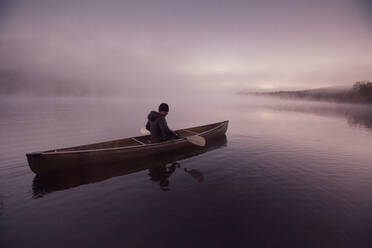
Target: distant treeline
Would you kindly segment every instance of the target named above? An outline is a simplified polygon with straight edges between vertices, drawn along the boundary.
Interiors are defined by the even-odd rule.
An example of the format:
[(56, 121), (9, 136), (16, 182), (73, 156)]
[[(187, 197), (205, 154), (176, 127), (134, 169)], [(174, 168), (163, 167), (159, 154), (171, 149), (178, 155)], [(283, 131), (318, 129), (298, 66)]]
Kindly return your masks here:
[(347, 89), (342, 89), (324, 88), (307, 90), (295, 91), (286, 91), (266, 92), (244, 93), (245, 94), (249, 94), (270, 96), (286, 98), (297, 98), (313, 100), (330, 101), (342, 102), (353, 103), (365, 103), (372, 104), (372, 81), (360, 81), (355, 83), (351, 88)]

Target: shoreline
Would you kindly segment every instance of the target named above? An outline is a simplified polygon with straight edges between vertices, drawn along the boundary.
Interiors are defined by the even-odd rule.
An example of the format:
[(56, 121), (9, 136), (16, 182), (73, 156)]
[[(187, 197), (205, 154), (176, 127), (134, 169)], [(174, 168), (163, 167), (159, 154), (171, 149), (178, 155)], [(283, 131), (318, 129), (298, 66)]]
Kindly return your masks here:
[(284, 91), (262, 92), (241, 92), (237, 94), (244, 95), (267, 96), (271, 97), (275, 97), (283, 99), (297, 99), (315, 101), (322, 101), (340, 103), (363, 104), (372, 104), (372, 82), (356, 82), (351, 88), (342, 90), (338, 89), (326, 88), (304, 90), (294, 91)]

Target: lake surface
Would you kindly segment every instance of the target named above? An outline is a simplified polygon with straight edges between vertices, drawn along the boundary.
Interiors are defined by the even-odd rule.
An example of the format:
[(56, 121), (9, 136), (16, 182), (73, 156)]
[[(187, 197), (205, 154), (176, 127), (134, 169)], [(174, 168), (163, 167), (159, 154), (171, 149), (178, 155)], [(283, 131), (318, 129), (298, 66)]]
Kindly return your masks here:
[(140, 135), (139, 129), (144, 126), (147, 114), (159, 104), (159, 99), (44, 98), (40, 99), (0, 99), (0, 247), (211, 247), (372, 247), (372, 106), (293, 101), (239, 96), (225, 97), (202, 97), (166, 99), (171, 106), (168, 123), (171, 128), (176, 129), (225, 120), (230, 120), (228, 134), (204, 150), (196, 150), (179, 157), (157, 161), (142, 162), (143, 170), (126, 170), (127, 165), (90, 172), (41, 177), (35, 175), (28, 166), (24, 153)]

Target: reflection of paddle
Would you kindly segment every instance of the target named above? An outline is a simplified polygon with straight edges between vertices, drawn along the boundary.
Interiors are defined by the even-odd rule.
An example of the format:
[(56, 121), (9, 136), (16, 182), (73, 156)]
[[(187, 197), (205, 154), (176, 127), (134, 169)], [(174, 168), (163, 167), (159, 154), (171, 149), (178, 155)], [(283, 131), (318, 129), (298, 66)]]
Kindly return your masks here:
[[(204, 146), (206, 145), (206, 141), (204, 137), (197, 135), (186, 136), (188, 137), (179, 136), (183, 138), (184, 138), (189, 142), (195, 145), (200, 146)], [(145, 135), (149, 135), (150, 133), (146, 128), (142, 127), (140, 130), (141, 133)]]
[[(183, 168), (183, 170), (193, 177), (195, 179), (200, 183), (204, 181), (204, 177), (202, 173), (197, 170), (193, 169), (189, 170), (188, 168)], [(181, 165), (177, 162), (172, 163), (172, 166), (177, 166), (177, 167), (182, 169)]]
[(204, 178), (203, 174), (200, 172), (194, 169), (189, 170), (186, 168), (184, 168), (184, 171), (188, 173), (195, 179), (200, 183), (203, 182)]

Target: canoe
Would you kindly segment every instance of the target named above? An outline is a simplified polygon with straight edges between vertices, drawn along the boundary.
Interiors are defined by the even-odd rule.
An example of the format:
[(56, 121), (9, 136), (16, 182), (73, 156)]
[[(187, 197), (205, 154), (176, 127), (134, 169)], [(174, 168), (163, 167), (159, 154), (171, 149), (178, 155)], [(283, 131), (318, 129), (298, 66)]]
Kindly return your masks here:
[[(169, 154), (165, 153), (158, 155), (155, 157), (147, 157), (130, 160), (121, 161), (121, 163), (92, 166), (80, 166), (79, 164), (75, 164), (76, 168), (72, 170), (67, 170), (52, 172), (44, 174), (35, 174), (32, 185), (33, 198), (39, 198), (56, 191), (61, 191), (88, 184), (104, 181), (112, 178), (139, 172), (144, 170), (155, 171), (162, 171), (161, 168), (169, 167), (176, 162), (181, 165), (180, 169), (182, 170), (186, 169), (183, 164), (182, 160), (191, 158), (227, 146), (227, 139), (225, 135), (221, 135), (208, 141), (205, 147), (195, 146), (175, 151)], [(162, 173), (157, 173), (158, 177), (169, 177), (169, 173), (164, 173), (164, 175), (159, 175)]]
[[(151, 143), (149, 135), (140, 136), (115, 140), (79, 146), (29, 153), (26, 154), (27, 159), (31, 170), (37, 174), (76, 168), (78, 166), (92, 166), (109, 164), (122, 163), (126, 160), (155, 156), (166, 153), (170, 153), (194, 146), (184, 138), (176, 139), (158, 143)], [(178, 134), (184, 137), (195, 135), (199, 135), (205, 138), (207, 143), (211, 140), (226, 133), (228, 126), (228, 121), (224, 121), (216, 123), (200, 126), (176, 130)]]

